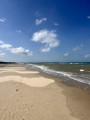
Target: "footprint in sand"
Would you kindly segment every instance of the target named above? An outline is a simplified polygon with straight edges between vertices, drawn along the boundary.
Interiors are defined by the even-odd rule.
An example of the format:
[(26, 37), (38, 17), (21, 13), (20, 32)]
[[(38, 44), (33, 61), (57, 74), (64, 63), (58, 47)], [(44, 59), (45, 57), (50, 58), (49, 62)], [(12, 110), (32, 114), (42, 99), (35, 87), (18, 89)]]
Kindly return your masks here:
[(19, 89), (16, 89), (16, 91), (19, 91)]

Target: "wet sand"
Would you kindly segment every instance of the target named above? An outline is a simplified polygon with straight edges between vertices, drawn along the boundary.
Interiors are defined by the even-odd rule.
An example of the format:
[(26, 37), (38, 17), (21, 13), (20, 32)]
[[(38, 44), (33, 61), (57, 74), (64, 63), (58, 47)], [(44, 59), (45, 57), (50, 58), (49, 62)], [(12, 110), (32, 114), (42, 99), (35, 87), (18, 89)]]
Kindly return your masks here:
[(62, 84), (60, 79), (58, 79), (51, 77), (42, 74), (37, 71), (30, 70), (17, 64), (15, 65), (7, 65), (4, 67), (0, 67), (0, 120), (90, 120), (90, 95), (85, 92), (81, 89), (72, 87)]

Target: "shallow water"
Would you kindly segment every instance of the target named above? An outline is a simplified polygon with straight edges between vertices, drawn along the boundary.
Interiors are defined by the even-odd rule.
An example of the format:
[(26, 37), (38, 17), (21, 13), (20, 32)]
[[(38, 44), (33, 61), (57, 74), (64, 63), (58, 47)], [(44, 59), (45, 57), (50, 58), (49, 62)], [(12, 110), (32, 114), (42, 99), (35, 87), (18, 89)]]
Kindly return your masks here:
[[(81, 62), (83, 63), (79, 62), (79, 63), (77, 62), (75, 63), (28, 63), (24, 64), (25, 66), (31, 69), (34, 69), (44, 73), (47, 74), (51, 75), (55, 77), (64, 79), (64, 82), (66, 82), (66, 85), (68, 83), (73, 85), (73, 82), (75, 87), (75, 83), (79, 83), (78, 82), (82, 83), (86, 85), (90, 85), (90, 62)], [(77, 84), (76, 85), (77, 87)]]

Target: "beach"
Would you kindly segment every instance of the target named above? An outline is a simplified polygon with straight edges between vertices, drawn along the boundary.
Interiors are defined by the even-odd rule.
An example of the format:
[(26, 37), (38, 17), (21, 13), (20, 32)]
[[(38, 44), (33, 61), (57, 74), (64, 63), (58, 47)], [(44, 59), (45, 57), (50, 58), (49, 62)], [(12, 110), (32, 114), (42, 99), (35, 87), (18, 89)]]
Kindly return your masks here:
[(38, 71), (32, 70), (24, 67), (24, 66), (17, 64), (8, 64), (6, 65), (2, 65), (2, 67), (0, 67), (0, 120), (90, 120), (90, 94), (86, 93), (83, 89), (70, 86), (61, 83), (62, 79), (58, 78), (56, 78), (43, 74)]

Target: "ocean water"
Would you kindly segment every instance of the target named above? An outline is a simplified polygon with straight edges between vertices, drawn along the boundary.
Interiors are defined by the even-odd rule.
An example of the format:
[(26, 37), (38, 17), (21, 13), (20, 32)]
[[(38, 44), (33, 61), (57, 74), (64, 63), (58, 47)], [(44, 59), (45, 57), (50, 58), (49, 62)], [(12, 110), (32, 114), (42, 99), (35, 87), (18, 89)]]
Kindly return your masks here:
[(89, 88), (90, 84), (90, 62), (71, 62), (69, 63), (24, 63), (25, 66), (31, 69), (34, 69), (49, 75), (59, 78), (64, 79), (64, 83), (66, 83), (72, 85), (76, 83), (76, 87), (79, 81), (79, 84), (82, 83), (85, 85), (88, 85)]

